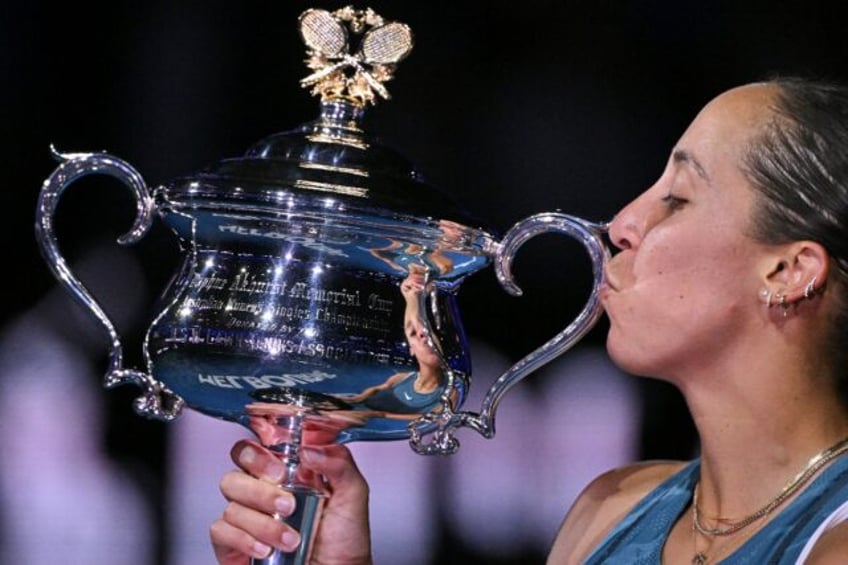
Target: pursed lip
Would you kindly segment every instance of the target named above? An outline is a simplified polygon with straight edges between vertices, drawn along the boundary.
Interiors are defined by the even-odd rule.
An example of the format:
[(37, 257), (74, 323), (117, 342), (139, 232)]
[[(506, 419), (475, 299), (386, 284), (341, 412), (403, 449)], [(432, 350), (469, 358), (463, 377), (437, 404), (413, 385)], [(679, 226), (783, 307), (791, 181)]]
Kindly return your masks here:
[(604, 270), (603, 282), (600, 288), (602, 294), (605, 294), (610, 291), (614, 292), (618, 290), (618, 287), (614, 278), (612, 277), (608, 265)]

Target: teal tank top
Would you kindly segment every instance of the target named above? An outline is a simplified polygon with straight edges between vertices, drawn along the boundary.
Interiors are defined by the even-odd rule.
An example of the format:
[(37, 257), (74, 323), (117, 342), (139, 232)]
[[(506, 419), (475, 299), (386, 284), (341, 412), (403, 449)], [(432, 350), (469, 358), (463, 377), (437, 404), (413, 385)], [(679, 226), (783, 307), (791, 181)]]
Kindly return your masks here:
[(442, 393), (444, 386), (436, 387), (432, 392), (424, 393), (417, 392), (414, 386), (420, 372), (414, 371), (409, 373), (399, 382), (387, 389), (378, 392), (364, 401), (364, 405), (370, 409), (399, 414), (424, 414), (432, 411), (439, 407)]
[[(825, 469), (819, 476), (765, 526), (729, 556), (719, 562), (725, 565), (794, 565), (806, 543), (822, 521), (848, 499), (848, 457), (842, 456)], [(691, 503), (695, 485), (699, 476), (700, 460), (696, 459), (664, 482), (639, 502), (634, 508), (604, 539), (585, 561), (585, 565), (615, 564), (638, 565), (657, 565), (661, 563), (661, 554), (665, 540), (674, 524)]]

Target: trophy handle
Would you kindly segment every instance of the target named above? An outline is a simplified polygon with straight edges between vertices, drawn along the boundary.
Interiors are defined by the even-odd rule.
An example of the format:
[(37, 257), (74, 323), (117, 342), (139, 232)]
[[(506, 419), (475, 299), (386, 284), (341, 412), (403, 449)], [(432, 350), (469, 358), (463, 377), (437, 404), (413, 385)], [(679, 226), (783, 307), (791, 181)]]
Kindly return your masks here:
[(51, 151), (60, 164), (44, 182), (38, 199), (35, 230), (36, 238), (46, 262), (61, 285), (87, 310), (96, 318), (106, 331), (110, 340), (108, 368), (103, 383), (108, 388), (132, 382), (143, 389), (143, 395), (135, 399), (135, 410), (141, 415), (167, 421), (174, 419), (182, 409), (183, 400), (149, 375), (133, 369), (124, 368), (121, 341), (113, 323), (89, 291), (73, 273), (60, 253), (53, 227), (56, 208), (65, 189), (79, 178), (95, 173), (109, 175), (123, 182), (133, 193), (136, 199), (137, 211), (132, 228), (118, 239), (118, 243), (125, 245), (137, 242), (146, 234), (153, 222), (154, 204), (141, 175), (128, 163), (107, 153), (59, 153), (51, 145)]
[[(611, 254), (602, 237), (608, 230), (607, 224), (594, 223), (580, 218), (560, 213), (542, 213), (527, 218), (515, 224), (495, 246), (493, 251), (496, 275), (502, 287), (511, 295), (520, 296), (522, 292), (515, 282), (511, 272), (512, 261), (519, 248), (530, 239), (540, 234), (554, 232), (566, 234), (581, 242), (591, 257), (593, 272), (593, 286), (589, 299), (577, 317), (559, 333), (516, 363), (499, 377), (490, 388), (482, 402), (480, 412), (453, 412), (448, 404), (438, 413), (430, 413), (410, 425), (411, 446), (418, 453), (444, 455), (454, 453), (460, 446), (454, 434), (459, 427), (470, 427), (488, 439), (495, 435), (495, 413), (502, 398), (511, 388), (526, 376), (561, 355), (581, 339), (599, 321), (602, 311), (598, 291), (604, 279), (603, 266)], [(425, 424), (436, 423), (437, 427), (429, 443), (423, 443), (421, 431)]]

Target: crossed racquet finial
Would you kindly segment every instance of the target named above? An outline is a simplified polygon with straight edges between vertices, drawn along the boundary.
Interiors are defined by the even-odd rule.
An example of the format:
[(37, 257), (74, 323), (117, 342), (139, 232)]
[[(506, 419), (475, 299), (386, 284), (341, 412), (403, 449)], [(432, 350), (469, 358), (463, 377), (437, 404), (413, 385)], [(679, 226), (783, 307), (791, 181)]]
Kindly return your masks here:
[[(412, 30), (406, 25), (396, 22), (387, 22), (371, 9), (357, 10), (348, 6), (334, 12), (318, 9), (310, 9), (302, 13), (299, 19), (300, 34), (309, 50), (306, 64), (314, 72), (301, 80), (301, 86), (312, 88), (313, 95), (319, 95), (324, 100), (344, 100), (361, 107), (375, 103), (375, 93), (387, 100), (390, 96), (383, 83), (391, 79), (397, 64), (409, 54), (413, 46)], [(351, 46), (352, 35), (360, 37), (357, 45)]]

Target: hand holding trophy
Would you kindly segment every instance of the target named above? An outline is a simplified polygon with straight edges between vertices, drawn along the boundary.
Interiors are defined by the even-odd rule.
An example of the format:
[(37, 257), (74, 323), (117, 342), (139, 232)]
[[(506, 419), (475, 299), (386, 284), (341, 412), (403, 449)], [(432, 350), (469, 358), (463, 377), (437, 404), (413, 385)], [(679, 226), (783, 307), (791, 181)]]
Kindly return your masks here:
[[(301, 83), (321, 99), (319, 117), (293, 130), (268, 136), (241, 155), (149, 190), (142, 177), (129, 163), (107, 153), (56, 154), (63, 161), (44, 182), (36, 213), (36, 234), (46, 261), (61, 284), (101, 323), (110, 341), (106, 388), (133, 383), (143, 390), (135, 409), (146, 417), (174, 420), (184, 407), (247, 427), (284, 462), (287, 472), (281, 486), (295, 493), (298, 511), (286, 520), (301, 532), (303, 542), (294, 554), (275, 553), (255, 564), (306, 564), (326, 493), (322, 478), (301, 468), (300, 446), (366, 441), (406, 439), (421, 454), (451, 454), (459, 447), (454, 432), (466, 426), (492, 438), (496, 408), (505, 393), (525, 376), (566, 351), (589, 331), (601, 314), (597, 294), (608, 253), (602, 239), (607, 227), (560, 213), (541, 213), (516, 223), (501, 239), (478, 227), (445, 196), (424, 183), (405, 159), (365, 134), (361, 126), (366, 107), (390, 96), (384, 85), (414, 44), (407, 25), (386, 21), (371, 10), (346, 8), (336, 11), (308, 10), (298, 19), (311, 73)], [(114, 176), (131, 190), (138, 206), (135, 224), (118, 242), (125, 245), (142, 239), (157, 217), (174, 231), (182, 251), (181, 266), (162, 296), (163, 308), (154, 313), (143, 343), (144, 369), (124, 367), (122, 342), (109, 317), (63, 260), (52, 226), (62, 192), (80, 177), (96, 173)], [(464, 278), (492, 264), (503, 287), (512, 294), (521, 294), (511, 275), (512, 258), (528, 239), (552, 231), (580, 240), (593, 263), (594, 288), (583, 310), (566, 328), (495, 380), (478, 412), (461, 411), (471, 380), (471, 360), (456, 297)]]

